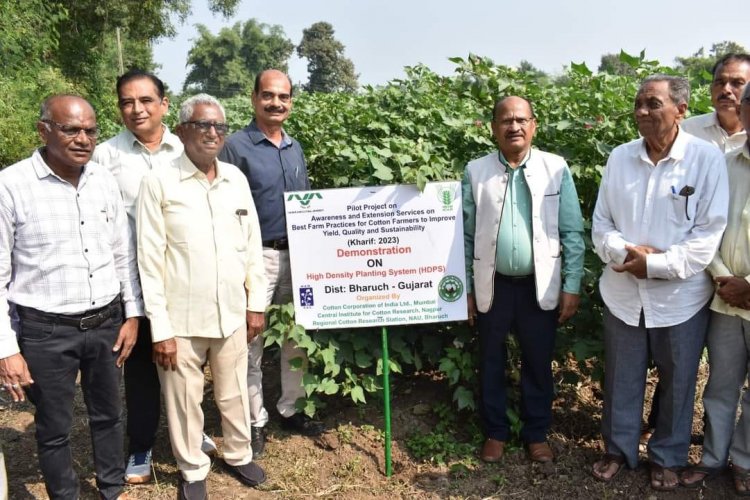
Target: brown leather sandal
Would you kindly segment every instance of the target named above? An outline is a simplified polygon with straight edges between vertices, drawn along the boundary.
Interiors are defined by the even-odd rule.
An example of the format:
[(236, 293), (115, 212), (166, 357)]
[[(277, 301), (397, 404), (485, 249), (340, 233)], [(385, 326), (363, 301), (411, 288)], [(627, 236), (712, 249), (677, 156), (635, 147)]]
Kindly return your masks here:
[[(680, 482), (678, 474), (675, 468), (664, 467), (658, 464), (651, 462), (650, 464), (650, 484), (651, 488), (657, 491), (674, 491), (680, 486)], [(673, 485), (665, 485), (667, 476), (669, 474), (674, 475), (675, 481)]]
[[(709, 467), (700, 463), (698, 464), (687, 468), (678, 474), (679, 483), (683, 486), (691, 489), (700, 487), (704, 482), (713, 478), (720, 474), (723, 468), (718, 467)], [(685, 479), (693, 474), (701, 476), (697, 479), (689, 480)]]

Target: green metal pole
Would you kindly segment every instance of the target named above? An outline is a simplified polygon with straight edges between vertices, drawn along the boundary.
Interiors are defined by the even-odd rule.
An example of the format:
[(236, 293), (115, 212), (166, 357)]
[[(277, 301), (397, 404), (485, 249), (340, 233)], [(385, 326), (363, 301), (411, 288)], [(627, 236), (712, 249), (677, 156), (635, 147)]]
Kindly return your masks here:
[(389, 380), (389, 364), (388, 341), (388, 333), (386, 327), (382, 327), (382, 354), (383, 376), (384, 413), (385, 423), (385, 473), (388, 478), (392, 475), (391, 435), (390, 389)]

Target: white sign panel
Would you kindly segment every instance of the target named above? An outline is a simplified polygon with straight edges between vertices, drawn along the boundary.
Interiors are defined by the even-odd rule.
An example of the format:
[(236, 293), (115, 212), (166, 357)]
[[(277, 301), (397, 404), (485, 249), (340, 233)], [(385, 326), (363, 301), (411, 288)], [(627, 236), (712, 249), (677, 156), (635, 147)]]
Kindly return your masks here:
[(296, 322), (308, 329), (347, 328), (466, 320), (467, 316), (461, 190), (459, 182), (428, 183), (422, 193), (412, 185), (336, 189), (286, 193), (286, 217), (291, 260)]

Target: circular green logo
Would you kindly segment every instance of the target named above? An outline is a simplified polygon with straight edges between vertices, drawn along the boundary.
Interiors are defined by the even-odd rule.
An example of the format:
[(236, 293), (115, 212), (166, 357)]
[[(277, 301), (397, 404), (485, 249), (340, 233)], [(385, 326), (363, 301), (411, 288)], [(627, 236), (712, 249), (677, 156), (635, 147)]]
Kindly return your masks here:
[(459, 299), (463, 295), (464, 286), (461, 280), (457, 277), (453, 275), (447, 275), (440, 280), (438, 287), (439, 296), (444, 300), (448, 302), (453, 302)]

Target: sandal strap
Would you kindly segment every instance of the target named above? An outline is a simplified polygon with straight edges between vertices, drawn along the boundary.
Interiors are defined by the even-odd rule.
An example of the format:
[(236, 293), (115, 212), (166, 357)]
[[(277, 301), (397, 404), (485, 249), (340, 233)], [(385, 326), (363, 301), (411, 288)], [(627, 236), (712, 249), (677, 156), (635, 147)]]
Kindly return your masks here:
[(625, 464), (625, 457), (621, 455), (607, 453), (602, 456), (602, 465), (607, 468), (614, 463), (621, 466)]

